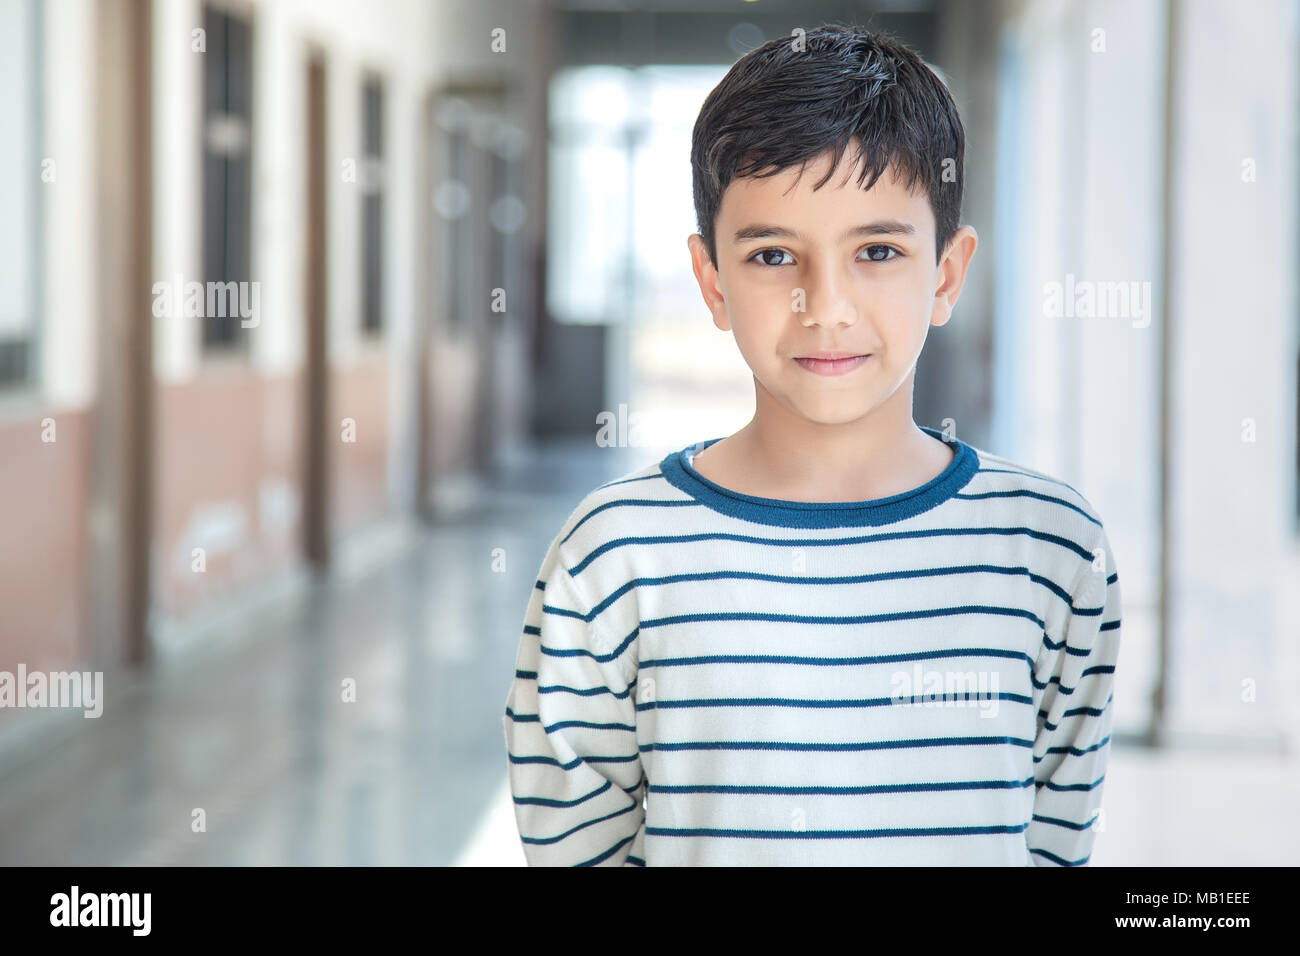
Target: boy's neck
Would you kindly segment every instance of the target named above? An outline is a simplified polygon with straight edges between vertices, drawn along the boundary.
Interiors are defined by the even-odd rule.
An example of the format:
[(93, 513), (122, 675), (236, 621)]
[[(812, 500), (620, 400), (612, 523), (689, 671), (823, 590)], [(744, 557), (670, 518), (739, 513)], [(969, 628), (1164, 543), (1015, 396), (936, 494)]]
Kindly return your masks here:
[[(953, 459), (955, 450), (922, 431), (912, 419), (910, 381), (883, 404), (855, 422), (838, 425), (814, 424), (776, 402), (761, 386), (757, 387), (756, 415), (745, 427), (725, 440), (729, 446), (716, 455), (703, 455), (706, 478), (710, 468), (720, 476), (718, 483), (738, 491), (787, 500), (836, 502), (869, 500), (899, 494), (923, 485), (946, 469)], [(746, 491), (735, 484), (742, 482), (750, 488), (767, 491)]]

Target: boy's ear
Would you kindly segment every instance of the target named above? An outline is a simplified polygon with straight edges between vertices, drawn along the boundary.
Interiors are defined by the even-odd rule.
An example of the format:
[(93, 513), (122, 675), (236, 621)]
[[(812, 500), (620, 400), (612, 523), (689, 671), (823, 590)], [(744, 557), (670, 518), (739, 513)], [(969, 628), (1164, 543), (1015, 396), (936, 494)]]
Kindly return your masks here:
[(693, 270), (705, 302), (711, 313), (716, 327), (724, 331), (730, 331), (730, 326), (717, 270), (709, 255), (703, 238), (698, 232), (688, 236), (688, 247), (692, 260)]
[(978, 236), (973, 227), (967, 225), (959, 228), (950, 239), (938, 267), (938, 281), (932, 308), (931, 325), (940, 326), (948, 321), (959, 297), (967, 270), (978, 244)]

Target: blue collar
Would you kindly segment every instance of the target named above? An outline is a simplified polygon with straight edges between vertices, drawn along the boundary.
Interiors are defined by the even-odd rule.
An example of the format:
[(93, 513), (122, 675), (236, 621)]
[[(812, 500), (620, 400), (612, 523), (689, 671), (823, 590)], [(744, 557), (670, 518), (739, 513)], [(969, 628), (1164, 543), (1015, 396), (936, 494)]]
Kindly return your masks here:
[[(668, 454), (660, 463), (662, 473), (670, 483), (712, 510), (761, 524), (801, 528), (885, 525), (917, 515), (948, 500), (966, 485), (979, 468), (978, 456), (971, 446), (955, 438), (948, 444), (956, 444), (956, 454), (944, 471), (923, 485), (897, 495), (857, 502), (800, 502), (746, 495), (723, 487), (700, 474), (689, 461), (687, 454), (702, 451), (722, 438), (714, 438)], [(927, 426), (918, 426), (926, 433), (943, 440), (941, 431)]]

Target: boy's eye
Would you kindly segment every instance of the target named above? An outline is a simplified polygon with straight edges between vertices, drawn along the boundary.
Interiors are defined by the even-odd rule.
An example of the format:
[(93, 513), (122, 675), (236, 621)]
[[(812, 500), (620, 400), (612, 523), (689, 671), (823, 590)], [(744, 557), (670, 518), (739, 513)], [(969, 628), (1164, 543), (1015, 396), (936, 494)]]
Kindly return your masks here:
[[(864, 248), (867, 255), (867, 261), (878, 262), (886, 262), (898, 257), (902, 254), (894, 247), (882, 244), (874, 244)], [(756, 264), (775, 267), (781, 265), (790, 264), (782, 261), (772, 261), (768, 256), (785, 256), (789, 255), (786, 251), (778, 248), (767, 248), (759, 251), (750, 257), (750, 261), (756, 261)]]
[[(776, 248), (770, 248), (761, 250), (750, 257), (750, 261), (773, 254), (783, 256), (788, 254), (783, 250)], [(781, 265), (787, 263), (768, 261), (765, 257), (762, 262), (757, 264), (772, 266)]]
[[(892, 260), (902, 254), (898, 250), (891, 246), (880, 244), (867, 246), (865, 251), (870, 255), (868, 257), (869, 261), (883, 262)], [(886, 255), (878, 257), (874, 254), (876, 252), (893, 253), (893, 256)]]

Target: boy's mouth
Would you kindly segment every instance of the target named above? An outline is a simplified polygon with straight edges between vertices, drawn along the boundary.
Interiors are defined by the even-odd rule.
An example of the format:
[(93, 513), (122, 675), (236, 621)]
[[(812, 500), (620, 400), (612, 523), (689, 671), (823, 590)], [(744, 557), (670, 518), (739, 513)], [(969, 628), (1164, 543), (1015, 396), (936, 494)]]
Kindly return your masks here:
[(845, 374), (859, 367), (869, 358), (871, 354), (856, 355), (852, 353), (836, 352), (814, 353), (808, 356), (796, 357), (795, 361), (803, 368), (816, 374), (832, 376)]

